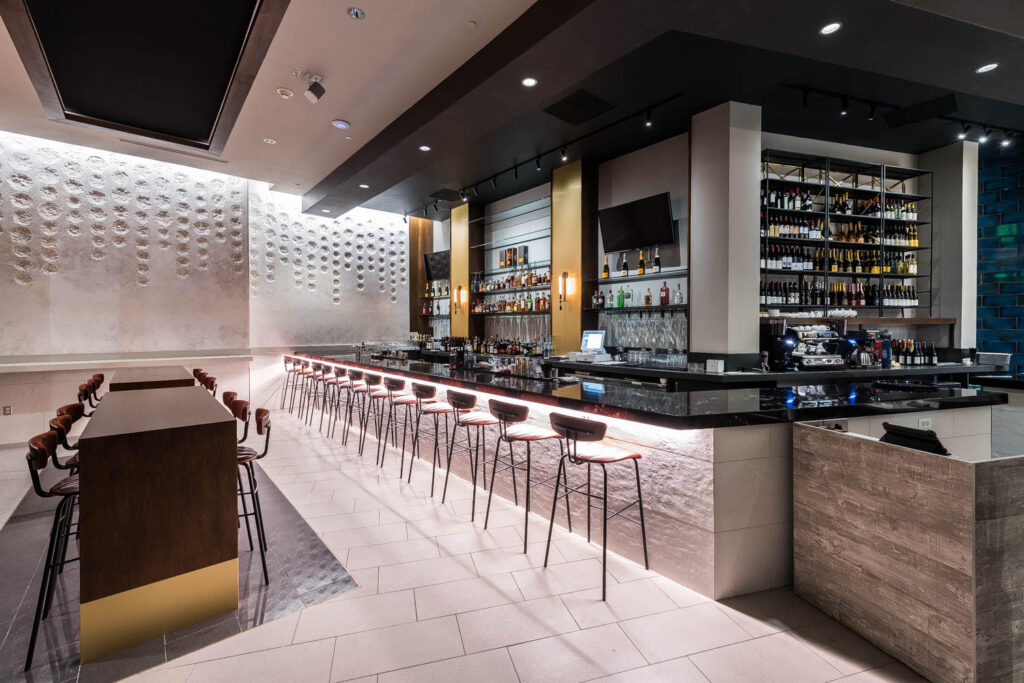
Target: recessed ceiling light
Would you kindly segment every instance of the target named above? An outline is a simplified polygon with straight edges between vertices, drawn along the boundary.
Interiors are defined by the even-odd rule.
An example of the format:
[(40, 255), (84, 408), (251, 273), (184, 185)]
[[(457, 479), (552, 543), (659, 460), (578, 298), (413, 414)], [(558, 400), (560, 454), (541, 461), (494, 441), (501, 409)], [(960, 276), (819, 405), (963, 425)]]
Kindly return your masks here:
[(273, 145), (277, 143), (276, 139), (270, 138), (265, 138), (264, 137), (263, 142), (269, 145)]
[(324, 213), (330, 213), (330, 209), (321, 209), (321, 212)]
[(472, 20), (467, 20), (464, 25), (466, 26), (464, 27), (470, 30), (473, 30), (477, 28), (477, 22)]
[(359, 188), (364, 189), (369, 189), (369, 185), (367, 184), (361, 184), (360, 183)]
[(976, 73), (986, 73), (991, 71), (995, 69), (999, 66), (998, 63), (991, 63), (980, 66), (976, 69)]
[(360, 8), (356, 7), (349, 7), (347, 10), (347, 14), (353, 19), (357, 20), (361, 20), (365, 18), (366, 14), (364, 10)]
[(348, 121), (340, 119), (336, 119), (331, 122), (333, 127), (343, 130), (349, 128), (351, 124)]
[(431, 147), (427, 145), (420, 145), (418, 149), (423, 152), (427, 152), (431, 151)]
[(284, 87), (280, 87), (276, 89), (276, 92), (281, 98), (286, 100), (291, 98), (294, 94), (292, 90)]
[(346, 134), (345, 139), (350, 141), (354, 138), (351, 136)]
[(818, 31), (822, 35), (829, 35), (834, 33), (838, 31), (843, 25), (839, 22), (832, 22), (825, 25)]
[(538, 84), (538, 79), (531, 77), (523, 78), (521, 82), (524, 87), (532, 88)]

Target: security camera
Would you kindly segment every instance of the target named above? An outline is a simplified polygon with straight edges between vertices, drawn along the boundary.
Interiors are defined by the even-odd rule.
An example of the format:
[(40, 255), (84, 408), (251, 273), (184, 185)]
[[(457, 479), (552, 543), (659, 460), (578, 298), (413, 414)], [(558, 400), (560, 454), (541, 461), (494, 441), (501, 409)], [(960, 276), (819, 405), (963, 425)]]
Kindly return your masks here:
[(318, 82), (315, 81), (310, 83), (307, 89), (304, 93), (306, 99), (313, 103), (317, 103), (325, 94), (325, 88)]

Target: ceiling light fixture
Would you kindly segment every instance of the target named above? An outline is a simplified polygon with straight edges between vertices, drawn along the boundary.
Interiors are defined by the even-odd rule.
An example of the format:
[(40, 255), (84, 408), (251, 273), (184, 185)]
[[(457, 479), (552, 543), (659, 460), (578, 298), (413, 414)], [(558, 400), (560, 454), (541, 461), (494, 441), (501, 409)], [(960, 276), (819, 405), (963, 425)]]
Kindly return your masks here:
[(427, 152), (431, 151), (431, 147), (427, 145), (420, 145), (418, 149), (423, 152)]
[(496, 189), (497, 182), (496, 180), (496, 176), (492, 176), (491, 180), (490, 180), (492, 188), (492, 189)]
[(477, 185), (472, 186), (472, 190), (474, 198), (478, 197), (478, 189)]
[(349, 17), (355, 20), (361, 20), (365, 18), (366, 14), (364, 10), (360, 8), (356, 7), (350, 7), (346, 10)]
[(531, 77), (527, 77), (522, 79), (521, 84), (525, 87), (530, 88), (535, 87), (538, 83), (538, 79)]
[(277, 95), (286, 100), (291, 98), (295, 93), (291, 90), (284, 87), (280, 87), (276, 89)]
[(561, 155), (561, 161), (566, 162), (568, 159), (566, 147), (563, 146), (560, 151)]
[(1004, 139), (1000, 143), (1002, 147), (1007, 147), (1011, 145), (1012, 141), (1011, 139), (1014, 135), (1014, 133), (1010, 131), (1007, 131), (1003, 134), (1005, 135)]
[(460, 190), (458, 194), (459, 194), (459, 196), (462, 201), (466, 201), (467, 197), (467, 194), (465, 190)]
[(962, 140), (966, 139), (971, 128), (970, 124), (964, 123), (962, 125), (962, 129), (957, 135), (958, 139)]
[(848, 115), (849, 107), (849, 99), (844, 96), (841, 100), (841, 106), (839, 114), (842, 118)]
[(518, 166), (514, 166), (513, 169), (514, 180), (518, 180)]
[(277, 143), (276, 139), (270, 138), (265, 138), (264, 137), (263, 142), (269, 145), (274, 145)]
[(877, 113), (877, 105), (872, 103), (870, 106), (867, 121), (874, 121)]
[(350, 124), (351, 125), (348, 121), (340, 119), (334, 119), (331, 123), (333, 127), (340, 130), (344, 130), (350, 128)]
[(985, 128), (982, 134), (977, 141), (980, 143), (986, 143), (991, 133), (991, 128)]
[(974, 71), (979, 74), (988, 72), (992, 71), (1000, 65), (997, 63), (990, 63), (980, 66)]
[(820, 35), (830, 35), (838, 31), (842, 26), (842, 22), (831, 22), (821, 27), (819, 31)]
[(535, 165), (537, 172), (541, 171), (541, 166), (540, 157), (538, 156), (535, 160)]
[(367, 184), (361, 184), (360, 183), (359, 188), (364, 189), (369, 189), (369, 185)]
[(644, 123), (645, 127), (651, 127), (653, 124), (651, 112), (649, 109), (645, 114), (645, 118)]
[(407, 212), (403, 214), (403, 222), (406, 224), (408, 224), (408, 212)]
[(330, 209), (321, 209), (321, 212), (326, 214), (329, 213), (330, 213)]

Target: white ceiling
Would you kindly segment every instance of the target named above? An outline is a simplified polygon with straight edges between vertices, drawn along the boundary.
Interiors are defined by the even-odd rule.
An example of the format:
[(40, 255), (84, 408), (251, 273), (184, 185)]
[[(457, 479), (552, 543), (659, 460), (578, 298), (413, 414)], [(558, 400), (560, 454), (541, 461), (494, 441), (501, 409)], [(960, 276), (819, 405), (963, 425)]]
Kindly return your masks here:
[[(7, 30), (0, 32), (0, 129), (207, 169), (270, 182), (276, 190), (298, 194), (308, 190), (501, 32), (531, 5), (534, 0), (414, 0), (403, 2), (380, 0), (292, 0), (252, 87), (221, 157), (165, 150), (159, 140), (131, 139), (120, 133), (47, 120)], [(291, 74), (296, 67), (322, 74), (326, 95), (315, 105), (301, 96), (306, 85)], [(351, 1), (366, 11), (366, 18), (357, 22), (346, 14)], [(344, 131), (332, 128), (331, 119), (349, 120), (353, 127)], [(290, 100), (282, 100), (274, 90), (284, 86), (296, 92)], [(278, 144), (266, 145), (263, 138), (274, 138)]]

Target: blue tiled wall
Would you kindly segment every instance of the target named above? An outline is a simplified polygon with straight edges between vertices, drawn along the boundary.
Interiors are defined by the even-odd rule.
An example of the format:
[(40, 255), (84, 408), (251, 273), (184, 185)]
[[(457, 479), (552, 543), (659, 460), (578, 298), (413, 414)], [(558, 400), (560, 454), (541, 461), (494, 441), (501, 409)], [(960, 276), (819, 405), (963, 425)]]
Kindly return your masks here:
[(978, 254), (978, 306), (977, 345), (980, 350), (1013, 354), (1011, 370), (1016, 374), (1024, 372), (1024, 259), (1024, 151), (1007, 152), (999, 147), (982, 150), (979, 161)]

